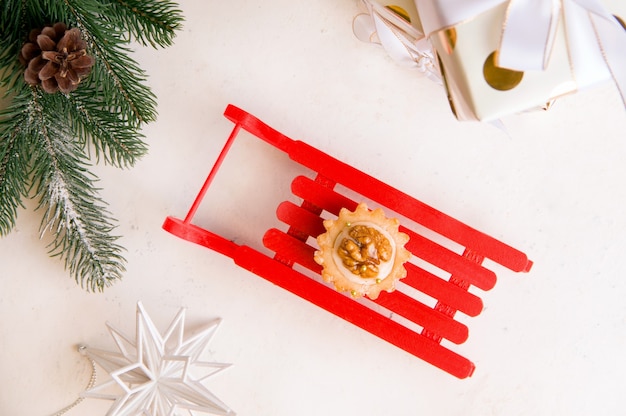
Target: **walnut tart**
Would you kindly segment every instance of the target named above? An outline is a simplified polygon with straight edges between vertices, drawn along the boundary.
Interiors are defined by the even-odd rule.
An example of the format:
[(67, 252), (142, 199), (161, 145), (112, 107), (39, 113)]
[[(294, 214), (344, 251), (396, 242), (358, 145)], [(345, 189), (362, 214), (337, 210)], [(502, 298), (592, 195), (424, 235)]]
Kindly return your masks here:
[(408, 235), (399, 231), (399, 219), (386, 217), (382, 209), (369, 210), (365, 203), (360, 203), (353, 212), (342, 207), (337, 220), (324, 220), (325, 232), (317, 237), (319, 248), (314, 255), (315, 261), (323, 267), (322, 277), (325, 281), (334, 285), (335, 289), (341, 292), (348, 292), (355, 298), (366, 296), (371, 299), (376, 299), (383, 290), (389, 292), (394, 291), (397, 282), (408, 274), (403, 264), (411, 258), (411, 253), (404, 247), (409, 239)]

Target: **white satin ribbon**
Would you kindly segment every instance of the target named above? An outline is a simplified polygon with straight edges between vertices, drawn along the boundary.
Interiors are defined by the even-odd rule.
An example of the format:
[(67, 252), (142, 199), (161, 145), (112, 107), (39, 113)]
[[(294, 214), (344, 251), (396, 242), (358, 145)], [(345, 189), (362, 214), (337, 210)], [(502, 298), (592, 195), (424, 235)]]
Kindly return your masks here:
[(434, 81), (441, 83), (441, 78), (434, 62), (434, 55), (430, 44), (422, 32), (387, 7), (381, 5), (375, 1), (367, 0), (361, 0), (368, 12), (357, 15), (353, 21), (353, 32), (360, 41), (379, 43), (394, 61), (404, 66), (415, 68), (424, 73)]
[(470, 20), (475, 16), (501, 4), (507, 4), (507, 11), (502, 29), (498, 65), (520, 71), (541, 70), (548, 64), (558, 23), (564, 24), (572, 67), (577, 84), (581, 88), (591, 85), (603, 79), (613, 78), (626, 106), (626, 31), (598, 0), (415, 0), (424, 30), (427, 37), (440, 30), (449, 28)]
[(528, 70), (542, 70), (546, 69), (559, 21), (561, 4), (560, 0), (510, 0), (508, 6), (503, 28), (498, 57), (498, 65), (504, 67), (524, 68)]

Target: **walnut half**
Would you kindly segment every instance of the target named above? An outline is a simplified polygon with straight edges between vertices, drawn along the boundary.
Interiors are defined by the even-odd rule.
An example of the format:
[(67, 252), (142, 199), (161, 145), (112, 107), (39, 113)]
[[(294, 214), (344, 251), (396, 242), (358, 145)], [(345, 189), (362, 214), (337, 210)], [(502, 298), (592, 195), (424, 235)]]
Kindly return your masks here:
[(383, 262), (389, 262), (392, 258), (392, 247), (390, 241), (383, 234), (375, 228), (370, 226), (360, 224), (350, 227), (346, 237), (343, 238), (337, 251), (337, 253), (341, 259), (344, 266), (354, 274), (366, 278), (376, 278), (379, 274), (379, 265)]

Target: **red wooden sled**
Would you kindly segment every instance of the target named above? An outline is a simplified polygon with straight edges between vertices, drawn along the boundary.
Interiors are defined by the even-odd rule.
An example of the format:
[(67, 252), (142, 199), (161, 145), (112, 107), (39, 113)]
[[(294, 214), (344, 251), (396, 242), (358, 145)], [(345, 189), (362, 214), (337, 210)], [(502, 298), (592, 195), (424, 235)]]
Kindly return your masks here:
[[(471, 361), (442, 345), (442, 339), (454, 344), (462, 344), (468, 338), (468, 328), (454, 318), (457, 311), (476, 317), (483, 309), (482, 299), (467, 290), (472, 285), (482, 290), (490, 290), (496, 283), (496, 274), (482, 265), (486, 258), (516, 272), (528, 272), (532, 265), (525, 254), (497, 240), (334, 158), (303, 142), (290, 139), (239, 108), (229, 105), (224, 115), (236, 125), (184, 220), (168, 216), (163, 225), (164, 229), (184, 239), (209, 248), (232, 258), (236, 264), (299, 296), (459, 378), (470, 377), (475, 367)], [(412, 261), (406, 264), (408, 275), (393, 293), (382, 292), (376, 301), (358, 301), (333, 289), (317, 278), (322, 268), (312, 259), (315, 248), (306, 242), (325, 231), (322, 220), (338, 214), (343, 206), (353, 211), (359, 201), (338, 192), (341, 185), (355, 194), (413, 221), (423, 227), (464, 247), (455, 251), (425, 233), (401, 227), (401, 231), (411, 235), (407, 247), (418, 260), (445, 272), (444, 277)], [(298, 205), (288, 201), (277, 204), (277, 218), (286, 225), (285, 230), (271, 228), (265, 232), (262, 244), (276, 254), (271, 257), (245, 244), (241, 245), (192, 223), (195, 213), (241, 128), (284, 152), (294, 161), (314, 171), (312, 177), (298, 176), (291, 182), (291, 191), (302, 203)], [(431, 306), (417, 295), (418, 291), (437, 301)]]

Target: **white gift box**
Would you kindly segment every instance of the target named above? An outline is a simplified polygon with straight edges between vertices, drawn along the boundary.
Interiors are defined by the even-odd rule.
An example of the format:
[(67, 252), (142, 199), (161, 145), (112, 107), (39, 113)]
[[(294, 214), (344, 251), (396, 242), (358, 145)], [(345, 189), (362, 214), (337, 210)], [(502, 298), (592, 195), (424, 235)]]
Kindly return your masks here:
[(424, 31), (436, 52), (452, 108), (458, 119), (489, 121), (508, 115), (543, 106), (556, 98), (613, 78), (621, 92), (626, 90), (626, 32), (617, 19), (594, 0), (415, 0)]

